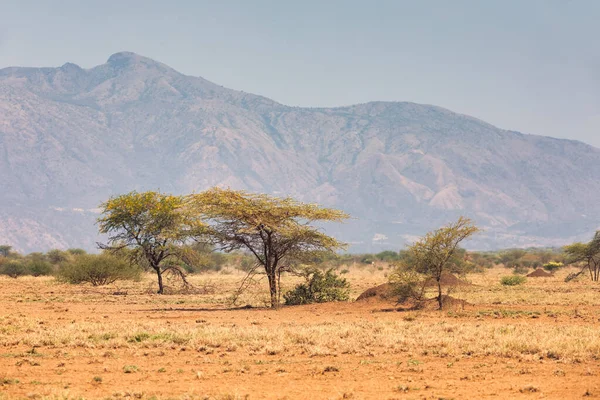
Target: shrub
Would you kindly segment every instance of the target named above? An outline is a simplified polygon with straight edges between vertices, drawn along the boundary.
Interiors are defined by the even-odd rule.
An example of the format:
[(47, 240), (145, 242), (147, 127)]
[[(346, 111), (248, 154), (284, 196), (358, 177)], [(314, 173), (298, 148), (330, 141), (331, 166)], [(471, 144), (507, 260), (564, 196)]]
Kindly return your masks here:
[(560, 262), (549, 262), (543, 265), (543, 269), (544, 269), (550, 272), (553, 272), (565, 266), (564, 265), (564, 264)]
[(41, 260), (31, 260), (27, 265), (27, 271), (30, 275), (35, 276), (45, 276), (53, 274), (53, 266), (49, 262)]
[(69, 248), (71, 249), (67, 249), (67, 253), (68, 253), (75, 256), (83, 255), (87, 254), (85, 250), (78, 248)]
[(529, 267), (521, 265), (518, 265), (513, 268), (513, 273), (517, 275), (524, 275), (528, 273), (529, 271)]
[(21, 276), (27, 275), (28, 271), (27, 270), (26, 265), (19, 261), (9, 261), (1, 265), (0, 270), (0, 275), (5, 275), (13, 278), (17, 278)]
[(389, 281), (392, 288), (392, 294), (398, 298), (398, 302), (402, 303), (408, 300), (414, 301), (418, 304), (422, 302), (424, 299), (426, 284), (426, 278), (417, 272), (409, 269), (397, 268), (395, 272), (391, 276)]
[(139, 267), (114, 256), (107, 254), (94, 255), (92, 254), (83, 254), (75, 257), (72, 261), (62, 264), (59, 269), (57, 276), (59, 280), (73, 284), (90, 283), (94, 286), (106, 285), (113, 283), (118, 280), (136, 280), (140, 278), (141, 272)]
[(505, 286), (517, 286), (522, 284), (526, 282), (526, 278), (522, 276), (516, 275), (512, 275), (514, 276), (506, 276), (502, 277), (500, 283)]
[(285, 303), (288, 305), (294, 305), (329, 302), (336, 301), (347, 301), (349, 298), (349, 284), (346, 279), (337, 276), (331, 268), (324, 273), (316, 269), (309, 269), (305, 275), (307, 279), (306, 283), (298, 285), (294, 289), (289, 291), (284, 294)]
[(360, 262), (363, 264), (372, 264), (376, 262), (377, 260), (375, 256), (371, 254), (366, 254), (361, 257)]
[(256, 261), (251, 257), (246, 255), (243, 255), (241, 259), (238, 269), (242, 271), (247, 272), (251, 271), (256, 265)]
[(399, 259), (399, 255), (398, 252), (391, 251), (387, 250), (389, 251), (384, 251), (377, 254), (376, 253), (376, 258), (382, 261), (387, 262), (397, 261)]
[(46, 257), (49, 262), (56, 265), (57, 264), (63, 263), (67, 261), (72, 254), (68, 252), (57, 249), (51, 249), (53, 250), (49, 250), (46, 254)]

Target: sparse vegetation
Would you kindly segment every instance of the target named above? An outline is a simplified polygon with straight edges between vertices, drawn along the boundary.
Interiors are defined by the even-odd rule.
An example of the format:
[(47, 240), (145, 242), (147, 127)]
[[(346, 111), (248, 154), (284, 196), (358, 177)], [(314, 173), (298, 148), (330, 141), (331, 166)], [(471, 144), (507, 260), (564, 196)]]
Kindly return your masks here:
[[(139, 394), (144, 380), (163, 379), (175, 381), (220, 378), (227, 382), (245, 375), (289, 377), (310, 385), (316, 377), (344, 380), (358, 368), (374, 377), (386, 370), (384, 381), (373, 378), (384, 395), (393, 397), (395, 388), (402, 386), (410, 392), (427, 389), (426, 383), (409, 382), (416, 374), (428, 380), (445, 370), (458, 380), (469, 377), (465, 382), (476, 382), (472, 371), (510, 377), (510, 383), (518, 390), (527, 386), (532, 373), (543, 368), (549, 379), (559, 379), (563, 376), (580, 376), (580, 380), (563, 381), (582, 394), (595, 377), (581, 376), (581, 369), (596, 362), (598, 345), (594, 311), (600, 304), (595, 283), (582, 279), (577, 282), (563, 283), (564, 277), (579, 269), (567, 266), (556, 271), (554, 277), (536, 281), (532, 278), (526, 287), (506, 288), (498, 284), (506, 269), (500, 265), (469, 274), (467, 279), (474, 283), (452, 294), (477, 306), (441, 313), (425, 309), (387, 313), (381, 309), (399, 306), (394, 303), (366, 305), (343, 304), (315, 305), (305, 308), (284, 308), (277, 312), (261, 309), (227, 309), (228, 297), (246, 273), (234, 269), (237, 262), (233, 257), (225, 275), (216, 270), (188, 277), (196, 287), (209, 277), (217, 290), (213, 293), (189, 295), (181, 294), (164, 297), (148, 296), (146, 288), (154, 282), (153, 275), (144, 274), (142, 281), (122, 281), (107, 288), (87, 291), (43, 277), (18, 279), (0, 278), (12, 284), (0, 294), (0, 305), (12, 305), (0, 318), (0, 345), (5, 349), (0, 361), (0, 371), (15, 368), (54, 367), (61, 381), (69, 381), (71, 394), (82, 394), (93, 384), (108, 391), (113, 389), (116, 382), (138, 380)], [(383, 272), (372, 266), (349, 265), (345, 275), (352, 297), (374, 284), (385, 280)], [(244, 299), (253, 306), (269, 303), (270, 296), (267, 286), (252, 286)], [(81, 380), (76, 363), (103, 363), (107, 366)], [(292, 290), (306, 279), (285, 273), (281, 287)], [(159, 398), (166, 397), (170, 389), (155, 386), (150, 389)], [(9, 383), (2, 387), (11, 394), (23, 385)], [(113, 287), (129, 293), (126, 298), (113, 297)], [(60, 388), (53, 382), (40, 379), (45, 388)], [(554, 361), (540, 364), (540, 360), (560, 360), (560, 373)], [(21, 376), (12, 373), (5, 381), (12, 382)], [(364, 393), (359, 389), (352, 389), (355, 399)], [(541, 392), (548, 393), (548, 386), (537, 386)], [(27, 377), (27, 385), (36, 385)]]
[(349, 298), (349, 284), (345, 279), (338, 276), (330, 269), (324, 273), (317, 269), (311, 268), (304, 275), (307, 282), (297, 285), (294, 289), (289, 291), (284, 294), (285, 304), (290, 305), (295, 305), (341, 301), (347, 301)]
[[(406, 276), (405, 271), (413, 271), (434, 280), (438, 289), (437, 298), (439, 309), (443, 309), (443, 297), (441, 280), (444, 273), (464, 273), (467, 267), (464, 257), (456, 257), (464, 254), (458, 247), (461, 242), (480, 231), (468, 218), (460, 217), (457, 221), (435, 231), (431, 232), (413, 244), (409, 246), (402, 260), (396, 268), (396, 276)], [(406, 282), (391, 279), (391, 283), (401, 286), (396, 289), (402, 291), (400, 287), (406, 288)], [(414, 293), (414, 289), (409, 289)]]
[(501, 278), (500, 283), (505, 286), (516, 286), (524, 284), (527, 280), (524, 276), (517, 275), (514, 275), (510, 276), (505, 276)]
[(543, 269), (550, 272), (554, 272), (564, 267), (564, 264), (561, 262), (549, 262), (543, 265)]
[(140, 278), (141, 272), (140, 268), (136, 265), (109, 254), (101, 254), (97, 255), (91, 254), (84, 254), (73, 257), (70, 261), (61, 263), (56, 276), (62, 281), (73, 284), (89, 283), (95, 286), (107, 285), (115, 282), (118, 280), (136, 280)]
[[(510, 369), (511, 382), (521, 394), (548, 393), (547, 387), (529, 385), (526, 378), (542, 367), (550, 379), (560, 379), (585, 394), (594, 373), (580, 374), (580, 366), (597, 361), (599, 344), (595, 327), (595, 309), (600, 306), (595, 279), (598, 262), (595, 239), (591, 243), (568, 246), (564, 254), (556, 249), (532, 249), (489, 252), (468, 252), (457, 247), (461, 240), (478, 231), (468, 220), (462, 220), (431, 233), (406, 251), (356, 255), (337, 255), (308, 246), (295, 248), (276, 276), (278, 293), (283, 293), (286, 304), (314, 304), (304, 308), (284, 308), (278, 312), (245, 309), (272, 304), (272, 285), (248, 285), (240, 310), (228, 309), (232, 292), (237, 295), (240, 281), (245, 282), (249, 272), (268, 281), (267, 271), (254, 254), (243, 253), (243, 245), (222, 246), (227, 242), (171, 242), (173, 255), (164, 265), (187, 271), (196, 288), (195, 295), (147, 296), (149, 276), (141, 271), (147, 260), (138, 254), (142, 247), (113, 245), (108, 253), (90, 254), (78, 249), (21, 255), (8, 246), (0, 247), (0, 279), (10, 283), (0, 295), (0, 304), (8, 311), (0, 317), (0, 346), (7, 350), (0, 360), (0, 370), (23, 371), (30, 367), (46, 367), (56, 357), (56, 374), (69, 381), (59, 388), (80, 391), (89, 389), (89, 385), (109, 390), (115, 381), (145, 378), (154, 374), (171, 380), (208, 379), (214, 375), (233, 380), (243, 374), (290, 376), (307, 383), (318, 377), (343, 380), (358, 367), (376, 377), (382, 370), (398, 381), (377, 392), (393, 397), (395, 391), (406, 393), (430, 389), (427, 384), (405, 384), (414, 375), (436, 377), (443, 371), (464, 382), (477, 381), (471, 370), (503, 376)], [(388, 279), (396, 302), (318, 305), (323, 302), (344, 301)], [(430, 304), (439, 299), (441, 283), (446, 275), (460, 283), (446, 302), (468, 305), (432, 313)], [(24, 385), (57, 387), (55, 381), (26, 379), (26, 384), (11, 376), (0, 379), (0, 386), (11, 395)], [(196, 239), (210, 237), (211, 220), (197, 210), (196, 206), (185, 211), (198, 229)], [(78, 380), (73, 363), (102, 364), (103, 360), (120, 363)], [(551, 275), (538, 268), (529, 280), (520, 275), (505, 275), (508, 267), (520, 273), (542, 265)], [(89, 284), (108, 287), (79, 290), (62, 282)], [(120, 394), (116, 397), (144, 398), (143, 391)], [(361, 395), (360, 390), (344, 391), (343, 399)], [(244, 223), (242, 229), (259, 234), (255, 225)], [(135, 306), (122, 318), (123, 304)], [(540, 364), (539, 360), (560, 361), (560, 369), (553, 362)], [(567, 376), (581, 376), (580, 380), (563, 380)], [(44, 276), (55, 273), (58, 280)], [(185, 315), (196, 314), (191, 321)]]

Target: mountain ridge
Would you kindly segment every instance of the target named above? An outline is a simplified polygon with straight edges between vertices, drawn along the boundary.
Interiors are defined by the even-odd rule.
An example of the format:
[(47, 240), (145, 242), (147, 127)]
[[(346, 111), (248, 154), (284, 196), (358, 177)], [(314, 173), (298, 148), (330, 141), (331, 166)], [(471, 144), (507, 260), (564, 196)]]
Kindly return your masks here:
[[(595, 201), (600, 191), (600, 150), (584, 143), (503, 130), (471, 116), (455, 113), (442, 107), (406, 102), (374, 102), (329, 108), (289, 107), (265, 97), (225, 88), (202, 78), (181, 74), (167, 65), (126, 51), (113, 54), (106, 63), (86, 70), (70, 62), (56, 68), (7, 67), (0, 70), (0, 147), (0, 185), (9, 189), (0, 195), (0, 238), (7, 237), (18, 249), (35, 250), (57, 245), (90, 247), (95, 241), (92, 209), (112, 194), (159, 187), (168, 192), (183, 193), (219, 185), (299, 198), (345, 209), (358, 218), (351, 225), (327, 228), (350, 242), (361, 242), (356, 249), (402, 246), (406, 241), (463, 213), (474, 218), (487, 230), (476, 246), (554, 244), (585, 236), (600, 225), (600, 208)], [(554, 230), (562, 226), (558, 239)]]

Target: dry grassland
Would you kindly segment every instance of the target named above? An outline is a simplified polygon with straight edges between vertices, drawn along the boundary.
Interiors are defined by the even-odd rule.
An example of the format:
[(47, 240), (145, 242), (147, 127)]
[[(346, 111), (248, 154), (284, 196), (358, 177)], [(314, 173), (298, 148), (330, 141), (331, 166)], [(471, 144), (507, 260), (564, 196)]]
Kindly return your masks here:
[[(0, 278), (0, 399), (138, 398), (143, 399), (349, 399), (576, 398), (600, 396), (600, 286), (585, 280), (563, 283), (568, 270), (560, 271), (554, 278), (530, 278), (524, 286), (506, 287), (499, 285), (500, 278), (511, 271), (499, 268), (467, 277), (472, 284), (452, 290), (451, 296), (466, 300), (470, 305), (442, 311), (400, 311), (395, 304), (372, 301), (286, 307), (276, 311), (260, 308), (268, 298), (259, 286), (243, 296), (235, 307), (228, 302), (242, 276), (239, 272), (218, 273), (192, 277), (192, 282), (207, 294), (154, 295), (151, 275), (143, 281), (100, 288), (59, 284), (51, 278)], [(352, 285), (354, 299), (365, 289), (384, 282), (386, 269), (352, 269), (346, 276)], [(290, 288), (295, 282), (289, 279), (285, 283)]]

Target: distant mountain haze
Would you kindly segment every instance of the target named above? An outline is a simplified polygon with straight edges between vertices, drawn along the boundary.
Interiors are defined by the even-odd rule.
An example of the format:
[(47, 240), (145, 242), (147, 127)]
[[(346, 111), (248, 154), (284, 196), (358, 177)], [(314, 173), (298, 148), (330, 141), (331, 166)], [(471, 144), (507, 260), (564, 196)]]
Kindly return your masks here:
[(182, 75), (168, 66), (130, 52), (113, 54), (106, 63), (87, 70), (70, 63), (58, 68), (4, 68), (0, 72), (0, 241), (24, 251), (71, 247), (93, 249), (98, 238), (95, 223), (99, 203), (118, 193), (155, 189), (178, 194), (202, 190), (215, 185), (285, 196), (343, 209), (355, 217), (347, 223), (323, 228), (351, 244), (351, 251), (373, 251), (401, 248), (416, 237), (461, 215), (472, 217), (485, 231), (467, 245), (472, 248), (495, 248), (513, 246), (561, 245), (577, 239), (587, 239), (600, 223), (600, 150), (583, 143), (502, 130), (477, 119), (434, 106), (400, 102), (377, 102), (337, 108), (302, 108), (286, 106), (264, 97), (228, 89), (201, 78)]

